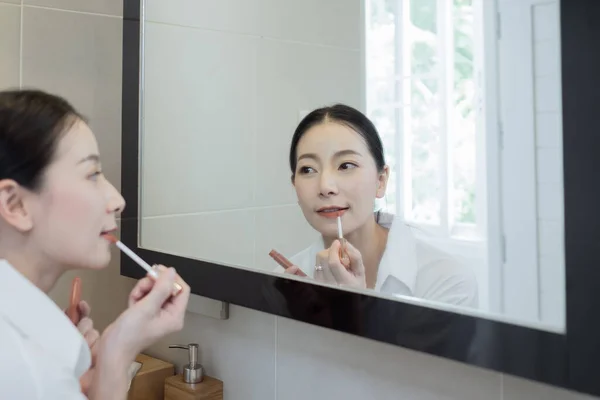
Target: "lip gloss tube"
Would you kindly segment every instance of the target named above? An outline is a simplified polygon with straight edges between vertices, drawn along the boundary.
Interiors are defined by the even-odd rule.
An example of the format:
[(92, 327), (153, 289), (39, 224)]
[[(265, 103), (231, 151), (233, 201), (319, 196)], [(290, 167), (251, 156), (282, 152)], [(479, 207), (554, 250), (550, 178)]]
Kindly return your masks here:
[[(293, 267), (293, 263), (292, 263), (285, 257), (276, 251), (275, 250), (271, 250), (269, 254), (280, 266), (287, 270), (288, 269), (292, 267)], [(307, 276), (300, 268), (295, 274), (303, 277)]]
[(79, 304), (81, 300), (81, 280), (79, 277), (75, 277), (72, 282), (71, 294), (69, 306), (67, 310), (67, 315), (71, 322), (76, 325), (80, 321), (81, 317), (79, 309)]

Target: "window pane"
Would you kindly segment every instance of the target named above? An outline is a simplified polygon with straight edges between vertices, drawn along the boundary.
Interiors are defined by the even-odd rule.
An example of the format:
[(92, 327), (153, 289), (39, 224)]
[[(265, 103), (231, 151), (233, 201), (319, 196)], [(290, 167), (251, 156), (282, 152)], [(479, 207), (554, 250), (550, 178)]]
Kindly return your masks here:
[(440, 190), (440, 140), (439, 61), (437, 18), (437, 0), (410, 0), (410, 21), (405, 32), (406, 58), (410, 59), (410, 66), (404, 74), (410, 74), (410, 79), (406, 80), (404, 89), (406, 106), (405, 119), (403, 126), (405, 144), (410, 151), (410, 162), (408, 166), (410, 173), (411, 196), (409, 200), (412, 208), (409, 217), (412, 221), (423, 223), (440, 224), (441, 195)]
[(405, 76), (421, 76), (426, 75), (430, 76), (439, 74), (437, 69), (439, 61), (437, 47), (437, 15), (436, 0), (410, 0), (410, 21), (405, 32), (408, 40), (408, 46), (411, 50), (410, 57), (410, 69), (405, 71)]
[(474, 74), (474, 30), (472, 0), (454, 0), (454, 76), (455, 76), (453, 97), (454, 101), (453, 117), (453, 143), (454, 147), (453, 162), (453, 178), (454, 220), (458, 223), (476, 223), (476, 131), (475, 111), (476, 103), (476, 98)]
[(407, 81), (411, 95), (411, 103), (405, 114), (410, 118), (405, 125), (405, 142), (410, 144), (410, 174), (412, 182), (412, 210), (410, 219), (416, 222), (439, 224), (440, 220), (441, 195), (440, 190), (440, 165), (441, 161), (440, 146), (440, 113), (438, 84), (430, 80), (417, 79)]

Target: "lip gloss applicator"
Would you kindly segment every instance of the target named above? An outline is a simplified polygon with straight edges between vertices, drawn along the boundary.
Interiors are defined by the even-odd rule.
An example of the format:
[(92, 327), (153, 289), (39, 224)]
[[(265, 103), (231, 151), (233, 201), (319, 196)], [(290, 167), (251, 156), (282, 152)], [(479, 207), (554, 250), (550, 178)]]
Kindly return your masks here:
[[(135, 262), (145, 270), (146, 270), (151, 277), (156, 280), (158, 277), (158, 273), (147, 263), (136, 254), (132, 251), (123, 243), (114, 236), (110, 234), (104, 234), (103, 236), (108, 240), (113, 243), (122, 251), (127, 255)], [(174, 287), (173, 296), (177, 295), (182, 290), (182, 286), (175, 282)]]
[(343, 233), (341, 219), (342, 212), (338, 212), (337, 216), (338, 238), (341, 244), (339, 257), (342, 264), (347, 268), (350, 266), (350, 260), (345, 248), (346, 242), (346, 241), (343, 237)]

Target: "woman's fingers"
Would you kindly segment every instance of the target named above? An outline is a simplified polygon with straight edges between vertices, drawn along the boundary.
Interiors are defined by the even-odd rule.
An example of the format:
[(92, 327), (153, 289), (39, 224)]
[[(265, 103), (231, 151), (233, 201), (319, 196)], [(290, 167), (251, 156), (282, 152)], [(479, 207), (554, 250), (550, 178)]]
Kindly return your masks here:
[(350, 273), (342, 263), (339, 256), (341, 249), (341, 243), (336, 239), (332, 244), (329, 252), (328, 259), (329, 269), (332, 275), (338, 284), (347, 284), (351, 281), (352, 277)]
[(89, 304), (84, 300), (81, 300), (78, 304), (78, 308), (80, 313), (80, 318), (89, 317), (91, 313), (91, 308)]
[(365, 276), (365, 270), (364, 265), (361, 254), (350, 242), (346, 241), (345, 246), (346, 252), (350, 260), (349, 268), (352, 273), (356, 276)]
[(138, 282), (133, 289), (130, 294), (128, 302), (130, 306), (136, 303), (146, 296), (152, 289), (155, 283), (154, 279), (148, 276), (147, 276), (138, 281)]

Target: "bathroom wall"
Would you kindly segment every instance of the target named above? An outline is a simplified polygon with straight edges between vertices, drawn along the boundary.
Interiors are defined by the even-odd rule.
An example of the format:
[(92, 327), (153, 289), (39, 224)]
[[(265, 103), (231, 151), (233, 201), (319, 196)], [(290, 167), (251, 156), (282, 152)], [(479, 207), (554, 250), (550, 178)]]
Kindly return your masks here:
[[(225, 399), (273, 399), (284, 400), (314, 398), (376, 399), (463, 400), (581, 400), (589, 397), (488, 371), (265, 314), (232, 305), (230, 320), (220, 321), (189, 313), (184, 331), (152, 347), (149, 353), (180, 363), (185, 359), (185, 354), (167, 349), (166, 344), (174, 342), (199, 342), (201, 346), (201, 359), (209, 374), (225, 381)], [(71, 0), (27, 0), (23, 6), (17, 1), (0, 1), (0, 87), (35, 86), (65, 95), (90, 117), (100, 145), (107, 176), (120, 187), (121, 33), (121, 1), (113, 0), (82, 2)], [(117, 253), (106, 271), (82, 273), (84, 298), (92, 304), (92, 314), (98, 327), (103, 328), (125, 307), (127, 295), (134, 283), (131, 279), (120, 277)], [(74, 274), (67, 274), (52, 291), (52, 297), (63, 307), (67, 302), (69, 282)], [(561, 143), (557, 139), (549, 143)]]
[[(145, 7), (144, 82), (144, 134), (142, 146), (142, 207), (141, 242), (144, 247), (228, 264), (272, 270), (277, 266), (267, 254), (273, 247), (290, 256), (307, 247), (316, 237), (316, 233), (307, 223), (301, 213), (290, 179), (288, 149), (295, 126), (309, 110), (339, 101), (361, 108), (361, 82), (363, 59), (361, 48), (361, 0), (295, 1), (238, 1), (200, 2), (192, 0), (162, 1), (148, 0)], [(183, 192), (186, 196), (172, 196)]]
[(503, 131), (502, 150), (502, 179), (504, 212), (503, 219), (508, 261), (503, 268), (504, 294), (504, 312), (516, 317), (531, 319), (540, 316), (544, 322), (562, 328), (565, 322), (565, 285), (563, 187), (560, 49), (560, 16), (558, 0), (499, 0), (500, 22), (499, 58), (500, 106)]

